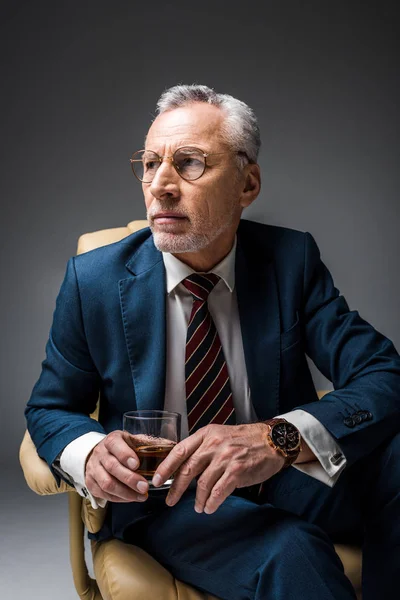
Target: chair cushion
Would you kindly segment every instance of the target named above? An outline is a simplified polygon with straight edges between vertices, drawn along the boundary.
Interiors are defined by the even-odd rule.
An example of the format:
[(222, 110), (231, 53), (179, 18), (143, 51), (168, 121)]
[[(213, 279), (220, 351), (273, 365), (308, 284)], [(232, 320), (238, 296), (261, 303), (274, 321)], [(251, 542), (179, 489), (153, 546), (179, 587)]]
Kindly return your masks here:
[[(202, 592), (176, 579), (161, 565), (145, 551), (135, 546), (114, 539), (103, 542), (92, 542), (93, 563), (96, 580), (104, 600), (140, 600), (153, 598), (159, 600), (218, 600), (213, 596)], [(342, 545), (335, 545), (336, 551), (343, 562), (345, 571), (360, 598), (361, 580), (361, 552), (359, 548)]]
[(94, 571), (97, 583), (104, 600), (142, 600), (146, 599), (169, 600), (219, 600), (215, 597), (202, 592), (176, 579), (160, 564), (145, 551), (133, 545), (127, 544), (115, 539), (103, 542), (92, 542), (92, 550)]

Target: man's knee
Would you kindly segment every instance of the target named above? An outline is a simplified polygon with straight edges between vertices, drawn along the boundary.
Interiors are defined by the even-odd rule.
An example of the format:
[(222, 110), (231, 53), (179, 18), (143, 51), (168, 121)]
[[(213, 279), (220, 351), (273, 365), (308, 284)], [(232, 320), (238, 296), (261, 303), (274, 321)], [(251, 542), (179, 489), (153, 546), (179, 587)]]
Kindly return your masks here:
[(344, 574), (343, 566), (328, 535), (320, 528), (299, 518), (287, 514), (277, 521), (272, 527), (268, 527), (264, 549), (265, 553), (261, 568), (258, 572), (258, 588), (263, 589), (281, 589), (283, 585), (293, 593), (294, 588), (298, 590), (298, 597), (312, 597), (307, 595), (312, 589), (314, 597), (327, 598), (354, 598), (354, 592), (350, 583)]
[(268, 526), (266, 532), (266, 544), (268, 548), (268, 554), (270, 555), (271, 551), (280, 559), (285, 556), (287, 560), (301, 560), (300, 554), (308, 554), (308, 549), (315, 548), (319, 548), (329, 552), (334, 548), (328, 536), (321, 528), (296, 516), (277, 509), (277, 520), (272, 526)]

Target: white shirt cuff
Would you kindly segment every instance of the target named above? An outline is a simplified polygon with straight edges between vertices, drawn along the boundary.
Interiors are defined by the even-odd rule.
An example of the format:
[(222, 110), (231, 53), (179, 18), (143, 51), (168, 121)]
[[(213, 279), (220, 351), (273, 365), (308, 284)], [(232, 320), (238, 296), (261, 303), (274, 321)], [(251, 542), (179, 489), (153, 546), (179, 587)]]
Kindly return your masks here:
[(106, 435), (98, 432), (89, 432), (77, 438), (68, 444), (64, 449), (60, 457), (60, 465), (63, 471), (67, 473), (72, 478), (76, 491), (82, 496), (88, 499), (94, 509), (106, 506), (107, 500), (94, 497), (87, 488), (85, 482), (85, 465), (88, 456), (93, 449)]
[(305, 463), (299, 463), (291, 465), (295, 468), (322, 482), (331, 487), (333, 487), (347, 463), (346, 458), (334, 438), (322, 424), (311, 414), (301, 409), (297, 409), (288, 413), (280, 415), (276, 418), (283, 418), (294, 425), (298, 428), (302, 437), (313, 452), (318, 460)]

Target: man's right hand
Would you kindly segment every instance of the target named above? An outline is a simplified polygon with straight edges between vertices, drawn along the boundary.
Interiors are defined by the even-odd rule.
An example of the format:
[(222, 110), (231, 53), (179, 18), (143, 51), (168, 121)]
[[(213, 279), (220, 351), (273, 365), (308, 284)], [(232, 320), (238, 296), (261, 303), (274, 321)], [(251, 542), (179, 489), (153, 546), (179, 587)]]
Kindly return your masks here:
[(90, 454), (86, 462), (85, 473), (85, 482), (87, 488), (93, 496), (113, 502), (144, 502), (148, 496), (148, 484), (145, 478), (135, 472), (139, 465), (139, 460), (136, 454), (128, 444), (126, 431), (116, 430), (107, 435), (103, 440), (96, 445)]

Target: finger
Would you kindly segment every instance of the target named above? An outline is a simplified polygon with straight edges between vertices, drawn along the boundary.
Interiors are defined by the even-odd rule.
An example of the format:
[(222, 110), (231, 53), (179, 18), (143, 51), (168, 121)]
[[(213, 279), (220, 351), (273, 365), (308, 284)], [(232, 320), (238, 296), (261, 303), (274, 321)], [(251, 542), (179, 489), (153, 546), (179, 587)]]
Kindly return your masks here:
[[(89, 490), (91, 494), (96, 498), (94, 499), (103, 499), (111, 502), (118, 503), (129, 503), (132, 501), (124, 500), (111, 494), (108, 494), (96, 486), (99, 491), (95, 493), (91, 490)], [(143, 501), (147, 499), (148, 498), (143, 496)]]
[[(98, 464), (95, 470), (88, 475), (87, 480), (92, 480), (101, 493), (100, 494), (102, 498), (104, 493), (117, 497), (128, 502), (141, 501), (147, 497), (143, 494), (139, 494), (119, 481), (104, 469), (103, 465)], [(89, 486), (89, 491), (96, 496), (99, 496), (99, 495), (96, 491), (92, 492), (92, 490)]]
[(137, 468), (140, 462), (134, 450), (129, 444), (130, 436), (128, 432), (120, 431), (115, 431), (108, 435), (104, 440), (104, 445), (110, 453), (114, 455), (119, 461), (122, 464), (133, 470)]
[(89, 476), (86, 479), (86, 487), (93, 496), (97, 499), (102, 499), (107, 500), (113, 502), (120, 502), (118, 503), (129, 502), (111, 494), (107, 493), (100, 489), (100, 488), (97, 484), (94, 479)]
[(186, 460), (175, 474), (173, 481), (165, 502), (170, 506), (172, 506), (178, 502), (194, 478), (201, 473), (202, 473), (209, 463), (210, 459), (206, 456), (202, 457), (195, 453)]
[(212, 489), (209, 497), (204, 508), (204, 512), (207, 514), (213, 514), (225, 500), (237, 487), (237, 483), (236, 479), (233, 474), (229, 473), (225, 473), (215, 484)]
[(171, 477), (181, 466), (200, 446), (204, 438), (204, 428), (202, 428), (184, 440), (180, 442), (175, 446), (164, 460), (158, 467), (153, 477), (152, 482), (155, 487), (158, 487)]
[(197, 482), (195, 504), (195, 512), (202, 513), (204, 509), (214, 487), (224, 474), (224, 467), (216, 468), (214, 466), (210, 465), (207, 469), (203, 471)]
[(98, 459), (100, 463), (108, 473), (128, 487), (139, 492), (145, 495), (148, 491), (148, 483), (144, 477), (139, 474), (132, 471), (120, 463), (118, 459), (113, 455), (108, 453), (103, 455)]

